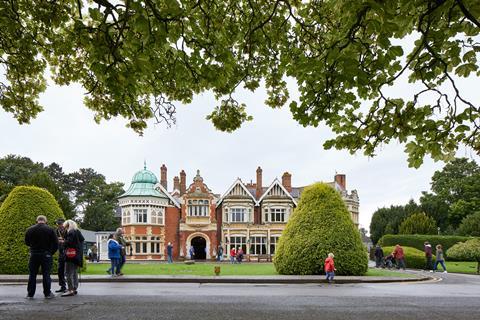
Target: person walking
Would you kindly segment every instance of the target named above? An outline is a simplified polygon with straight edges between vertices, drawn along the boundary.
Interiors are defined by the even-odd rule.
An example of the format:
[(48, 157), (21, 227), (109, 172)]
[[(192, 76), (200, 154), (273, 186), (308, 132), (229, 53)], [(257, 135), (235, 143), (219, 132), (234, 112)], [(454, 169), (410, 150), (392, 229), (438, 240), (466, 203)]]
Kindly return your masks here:
[(173, 246), (171, 242), (168, 242), (167, 249), (168, 264), (169, 263), (173, 263)]
[(334, 279), (336, 269), (334, 263), (334, 255), (333, 253), (329, 253), (327, 258), (325, 261), (324, 266), (324, 270), (326, 274), (326, 280), (330, 283), (332, 283)]
[(116, 230), (114, 237), (118, 244), (122, 246), (120, 253), (120, 260), (117, 273), (118, 277), (123, 275), (122, 271), (121, 271), (126, 261), (126, 246), (130, 245), (126, 241), (123, 235), (123, 230), (121, 227)]
[(76, 223), (72, 220), (67, 220), (65, 223), (65, 227), (67, 231), (64, 244), (65, 246), (65, 271), (68, 289), (62, 296), (63, 297), (73, 296), (77, 294), (78, 286), (78, 268), (83, 266), (83, 243), (85, 239), (82, 234), (78, 228)]
[(25, 234), (25, 244), (30, 247), (29, 270), (29, 275), (26, 299), (33, 299), (36, 289), (36, 279), (40, 265), (42, 269), (43, 285), (43, 292), (46, 299), (50, 299), (55, 297), (51, 290), (51, 279), (50, 274), (53, 261), (52, 257), (58, 249), (58, 239), (53, 228), (47, 226), (47, 218), (43, 215), (39, 215), (36, 219), (36, 225), (29, 227)]
[(380, 245), (377, 244), (374, 252), (376, 268), (383, 267), (384, 265), (383, 261), (384, 257), (384, 253), (383, 250)]
[(61, 288), (55, 291), (57, 293), (64, 293), (67, 289), (66, 290), (65, 269), (65, 261), (64, 246), (64, 242), (66, 234), (66, 230), (64, 226), (65, 219), (60, 218), (56, 220), (57, 227), (56, 231), (56, 235), (58, 239), (58, 253), (59, 251), (58, 260), (58, 283)]
[(235, 247), (233, 246), (230, 251), (230, 260), (231, 264), (235, 264), (236, 252)]
[(426, 260), (425, 269), (426, 270), (430, 270), (428, 271), (433, 272), (432, 263), (432, 248), (429, 242), (425, 240), (424, 245), (424, 251)]
[(220, 262), (222, 261), (223, 255), (223, 248), (222, 244), (219, 244), (217, 250), (217, 261)]
[(405, 265), (405, 257), (403, 249), (399, 244), (397, 244), (393, 253), (397, 265), (397, 269), (403, 268), (401, 269), (405, 270), (406, 266)]
[(111, 262), (111, 267), (107, 270), (107, 274), (108, 273), (113, 277), (117, 276), (120, 272), (119, 268), (121, 259), (121, 252), (122, 246), (118, 243), (113, 234), (110, 234), (107, 242), (108, 252), (108, 258), (109, 258)]
[(447, 273), (443, 251), (443, 248), (441, 244), (438, 244), (436, 247), (436, 259), (435, 264), (433, 269), (434, 273), (437, 269), (438, 264), (442, 264), (441, 265), (444, 271), (444, 273)]

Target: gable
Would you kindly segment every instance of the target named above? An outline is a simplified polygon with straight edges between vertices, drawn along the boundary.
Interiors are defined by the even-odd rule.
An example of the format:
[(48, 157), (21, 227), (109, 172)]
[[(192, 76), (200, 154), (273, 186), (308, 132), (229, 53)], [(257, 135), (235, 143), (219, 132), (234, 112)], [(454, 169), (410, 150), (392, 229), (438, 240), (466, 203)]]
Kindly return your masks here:
[(248, 190), (240, 179), (237, 179), (227, 191), (219, 200), (217, 203), (217, 208), (225, 198), (247, 198), (252, 201), (256, 206), (256, 200), (253, 196)]
[(291, 200), (295, 205), (296, 207), (297, 203), (296, 201), (292, 196), (278, 180), (279, 179), (275, 179), (274, 181), (261, 197), (258, 201), (258, 203), (259, 203), (266, 198), (287, 198)]

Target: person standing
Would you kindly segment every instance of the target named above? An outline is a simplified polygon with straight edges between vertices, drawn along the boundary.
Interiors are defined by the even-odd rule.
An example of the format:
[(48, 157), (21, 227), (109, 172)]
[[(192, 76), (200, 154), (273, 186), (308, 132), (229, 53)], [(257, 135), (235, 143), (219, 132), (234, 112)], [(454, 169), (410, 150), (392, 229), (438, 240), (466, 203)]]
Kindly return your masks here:
[(230, 251), (230, 260), (231, 264), (235, 264), (236, 252), (236, 251), (234, 246), (233, 245)]
[(324, 266), (324, 270), (326, 274), (326, 279), (330, 284), (334, 279), (334, 277), (336, 269), (334, 263), (334, 255), (333, 253), (329, 253), (327, 258), (325, 261)]
[(442, 264), (441, 265), (444, 271), (444, 273), (447, 273), (446, 264), (445, 266), (445, 261), (443, 253), (443, 248), (441, 244), (438, 244), (436, 247), (436, 259), (435, 264), (433, 269), (434, 273), (437, 269), (438, 264)]
[(78, 286), (78, 268), (83, 266), (83, 243), (85, 239), (82, 234), (78, 228), (76, 223), (72, 220), (67, 220), (65, 223), (65, 227), (67, 231), (64, 244), (65, 246), (65, 271), (68, 289), (62, 296), (63, 297), (73, 296), (77, 294)]
[(397, 244), (393, 253), (397, 265), (397, 269), (403, 268), (401, 269), (405, 270), (405, 258), (403, 248), (398, 244)]
[(426, 260), (425, 269), (426, 270), (430, 270), (428, 271), (433, 272), (432, 267), (432, 248), (429, 242), (427, 241), (425, 241), (424, 246), (424, 251)]
[(120, 273), (119, 268), (121, 256), (121, 251), (122, 247), (115, 239), (113, 234), (110, 234), (107, 242), (108, 252), (108, 258), (110, 259), (111, 263), (111, 268), (107, 270), (108, 273), (113, 277), (114, 277)]
[(217, 261), (220, 262), (222, 261), (223, 255), (223, 248), (222, 244), (219, 244), (217, 250)]
[(189, 251), (190, 259), (193, 260), (194, 260), (195, 256), (195, 253), (193, 245), (192, 247), (191, 245)]
[(383, 261), (384, 257), (384, 253), (383, 250), (380, 245), (377, 244), (375, 250), (374, 257), (375, 255), (375, 260), (376, 268), (382, 267), (384, 266)]
[(56, 232), (59, 244), (58, 247), (59, 254), (58, 259), (58, 282), (60, 289), (54, 291), (58, 293), (63, 293), (66, 291), (65, 270), (65, 264), (64, 245), (64, 241), (66, 234), (66, 230), (63, 225), (65, 221), (62, 217), (56, 220), (57, 227)]
[(30, 248), (29, 271), (29, 276), (26, 299), (33, 299), (36, 289), (36, 279), (40, 265), (42, 269), (43, 285), (43, 292), (46, 299), (50, 299), (55, 297), (51, 290), (51, 279), (50, 274), (53, 261), (52, 257), (58, 249), (58, 239), (53, 228), (47, 226), (47, 218), (43, 215), (39, 215), (36, 220), (36, 224), (27, 229), (25, 236), (25, 244)]
[(121, 271), (126, 261), (126, 246), (130, 244), (128, 244), (123, 236), (123, 230), (121, 227), (117, 229), (115, 233), (115, 239), (122, 247), (120, 251), (120, 260), (117, 273), (117, 276), (121, 276), (123, 275), (122, 271)]
[(244, 253), (242, 248), (240, 247), (238, 247), (237, 252), (237, 263), (241, 264), (242, 262)]
[(167, 253), (168, 263), (173, 263), (173, 246), (171, 242), (168, 242), (167, 249)]
[(98, 248), (96, 244), (97, 243), (94, 243), (91, 248), (93, 262), (99, 262), (98, 257)]

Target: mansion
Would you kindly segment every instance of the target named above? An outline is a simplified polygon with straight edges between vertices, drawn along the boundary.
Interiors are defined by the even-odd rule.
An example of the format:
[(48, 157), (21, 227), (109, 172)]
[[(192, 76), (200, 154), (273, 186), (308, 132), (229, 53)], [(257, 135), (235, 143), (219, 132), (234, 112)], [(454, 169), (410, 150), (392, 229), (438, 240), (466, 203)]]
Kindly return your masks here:
[[(160, 167), (160, 182), (154, 173), (145, 168), (135, 174), (127, 191), (118, 198), (121, 214), (121, 221), (126, 240), (131, 243), (128, 258), (134, 260), (166, 260), (166, 249), (168, 242), (172, 242), (174, 259), (194, 258), (199, 260), (212, 258), (216, 256), (219, 245), (223, 247), (224, 256), (228, 256), (231, 247), (242, 247), (247, 259), (255, 261), (262, 257), (270, 258), (275, 252), (277, 243), (288, 220), (297, 204), (304, 187), (292, 187), (292, 176), (287, 171), (283, 174), (281, 182), (277, 178), (267, 186), (263, 185), (261, 167), (256, 168), (256, 182), (245, 183), (239, 178), (235, 180), (223, 195), (215, 194), (208, 188), (198, 169), (191, 184), (187, 187), (186, 174), (183, 170), (173, 180), (173, 188), (168, 192), (166, 165)], [(330, 185), (340, 193), (350, 213), (354, 223), (358, 228), (359, 210), (359, 198), (356, 190), (348, 192), (346, 188), (346, 175), (336, 174)], [(194, 257), (189, 257), (192, 246), (194, 251)]]

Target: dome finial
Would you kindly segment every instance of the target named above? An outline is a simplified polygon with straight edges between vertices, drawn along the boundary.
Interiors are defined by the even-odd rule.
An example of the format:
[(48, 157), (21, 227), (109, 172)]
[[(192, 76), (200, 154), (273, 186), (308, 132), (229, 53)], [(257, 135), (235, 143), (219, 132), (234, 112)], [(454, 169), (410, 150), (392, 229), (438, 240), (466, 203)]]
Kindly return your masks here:
[(144, 159), (144, 170), (146, 170), (146, 159)]

